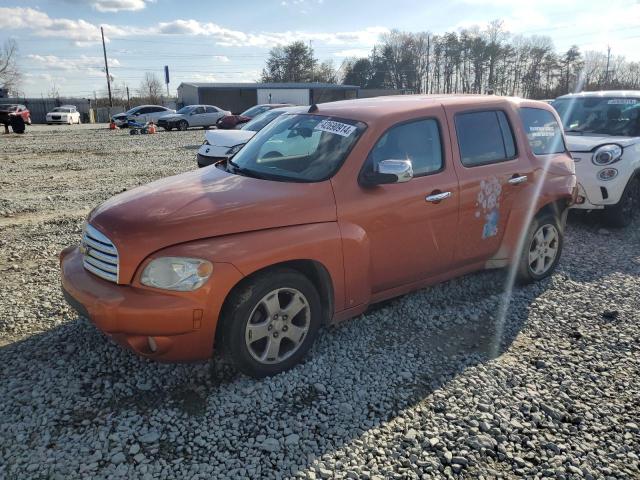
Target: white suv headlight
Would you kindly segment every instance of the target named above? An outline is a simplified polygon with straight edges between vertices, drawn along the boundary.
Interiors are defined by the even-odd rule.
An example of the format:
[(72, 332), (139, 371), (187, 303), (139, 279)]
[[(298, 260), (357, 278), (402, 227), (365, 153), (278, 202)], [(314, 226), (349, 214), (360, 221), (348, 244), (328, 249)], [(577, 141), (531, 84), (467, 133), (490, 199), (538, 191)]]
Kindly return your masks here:
[(142, 275), (141, 283), (148, 286), (162, 289), (180, 291), (192, 291), (197, 289), (203, 285), (211, 275), (213, 270), (213, 266), (210, 262), (201, 259), (181, 257), (160, 257), (150, 262), (145, 268)]
[(592, 162), (596, 165), (600, 166), (609, 165), (617, 161), (621, 158), (623, 152), (622, 148), (618, 145), (614, 144), (608, 144), (600, 147), (595, 151), (592, 158)]

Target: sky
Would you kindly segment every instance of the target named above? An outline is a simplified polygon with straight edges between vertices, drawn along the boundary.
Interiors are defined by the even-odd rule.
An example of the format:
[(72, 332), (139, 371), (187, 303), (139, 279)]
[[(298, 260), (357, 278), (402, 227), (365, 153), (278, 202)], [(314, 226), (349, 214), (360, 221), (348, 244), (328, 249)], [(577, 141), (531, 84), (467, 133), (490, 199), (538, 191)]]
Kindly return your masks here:
[(494, 19), (502, 19), (507, 29), (514, 34), (550, 36), (559, 52), (575, 44), (584, 50), (605, 51), (610, 45), (612, 54), (625, 56), (629, 60), (640, 61), (640, 0), (547, 0), (527, 1), (505, 0), (142, 0), (0, 0), (0, 44), (11, 37), (18, 42), (23, 80), (19, 89), (27, 96), (45, 96), (55, 87), (61, 95), (88, 97), (103, 95), (106, 90), (100, 26), (104, 28), (110, 72), (117, 86), (127, 85), (135, 92), (146, 72), (153, 72), (164, 81), (163, 67), (168, 64), (170, 71), (170, 91), (173, 95), (181, 81), (249, 82), (258, 80), (270, 48), (297, 40), (309, 42), (320, 60), (332, 60), (337, 68), (346, 57), (367, 55), (381, 34), (393, 29), (439, 33), (476, 25), (482, 26)]

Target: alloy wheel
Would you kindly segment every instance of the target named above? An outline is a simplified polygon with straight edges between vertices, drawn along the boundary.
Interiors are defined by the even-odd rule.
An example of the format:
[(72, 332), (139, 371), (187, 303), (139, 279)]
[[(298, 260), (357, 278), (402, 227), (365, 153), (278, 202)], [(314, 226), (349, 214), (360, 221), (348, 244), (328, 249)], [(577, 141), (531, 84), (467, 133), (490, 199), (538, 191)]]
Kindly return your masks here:
[(306, 298), (299, 290), (291, 288), (278, 288), (265, 295), (256, 305), (251, 312), (245, 330), (245, 342), (250, 355), (257, 361), (264, 364), (270, 364), (279, 363), (291, 356), (300, 348), (310, 328), (311, 313), (309, 304)]
[(533, 236), (529, 249), (528, 257), (529, 267), (534, 274), (539, 276), (545, 274), (553, 265), (558, 254), (560, 237), (557, 229), (554, 225), (546, 224), (539, 227)]

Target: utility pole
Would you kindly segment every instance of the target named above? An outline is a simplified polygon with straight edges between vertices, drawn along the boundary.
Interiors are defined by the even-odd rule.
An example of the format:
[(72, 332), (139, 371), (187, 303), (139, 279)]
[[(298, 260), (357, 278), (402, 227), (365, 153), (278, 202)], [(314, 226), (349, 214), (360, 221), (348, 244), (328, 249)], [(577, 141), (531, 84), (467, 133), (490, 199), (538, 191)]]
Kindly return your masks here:
[(130, 97), (129, 88), (127, 84), (126, 88), (127, 98), (127, 110), (129, 110), (131, 109), (130, 104)]
[(609, 84), (609, 77), (610, 57), (611, 49), (610, 45), (608, 45), (607, 50), (607, 59), (605, 77), (605, 83), (604, 87), (607, 88)]
[[(309, 40), (309, 47), (310, 55), (313, 57), (312, 40)], [(313, 84), (314, 80), (314, 73), (315, 73), (313, 68), (312, 66), (311, 77), (311, 81)]]
[(103, 50), (106, 76), (107, 80), (108, 93), (109, 99), (109, 107), (112, 108), (113, 106), (111, 89), (110, 80), (107, 57), (104, 35), (103, 27), (101, 25), (100, 29), (101, 31)]

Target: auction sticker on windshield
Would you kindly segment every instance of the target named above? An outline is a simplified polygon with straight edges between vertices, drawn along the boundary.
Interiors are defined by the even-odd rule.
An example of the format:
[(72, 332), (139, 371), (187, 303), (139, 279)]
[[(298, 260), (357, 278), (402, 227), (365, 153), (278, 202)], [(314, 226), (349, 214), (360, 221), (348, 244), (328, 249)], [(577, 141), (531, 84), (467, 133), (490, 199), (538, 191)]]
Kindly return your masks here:
[(315, 130), (318, 130), (327, 132), (337, 134), (344, 137), (348, 137), (356, 130), (355, 126), (340, 122), (328, 120), (323, 120), (316, 125)]
[(628, 105), (632, 105), (637, 103), (637, 99), (610, 99), (607, 103), (607, 104)]

